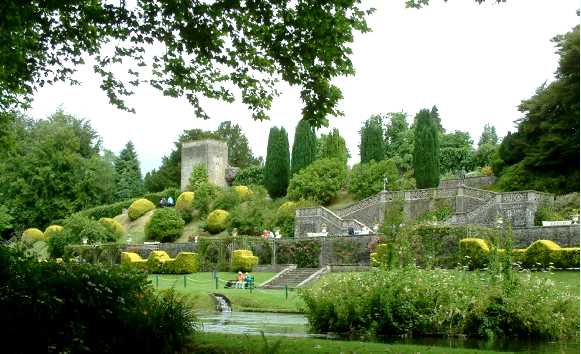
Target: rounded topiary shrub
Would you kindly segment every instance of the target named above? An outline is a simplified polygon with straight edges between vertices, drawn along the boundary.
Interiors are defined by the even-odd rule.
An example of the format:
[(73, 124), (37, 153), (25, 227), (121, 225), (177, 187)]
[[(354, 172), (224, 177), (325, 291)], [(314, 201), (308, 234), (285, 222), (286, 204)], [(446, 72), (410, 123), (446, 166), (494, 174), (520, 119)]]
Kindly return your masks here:
[(38, 241), (46, 241), (46, 238), (47, 239), (42, 231), (37, 228), (28, 228), (23, 232), (22, 237), (22, 241), (28, 244), (33, 244)]
[(179, 212), (183, 220), (187, 223), (192, 220), (192, 215), (194, 208), (193, 204), (195, 195), (194, 192), (182, 192), (178, 197), (176, 201), (175, 209)]
[(59, 225), (51, 225), (47, 227), (44, 232), (44, 235), (47, 239), (56, 235), (60, 234), (64, 230), (63, 226)]
[(229, 213), (227, 211), (220, 209), (216, 209), (209, 214), (207, 220), (207, 228), (210, 233), (215, 234), (221, 232), (227, 228), (228, 221), (229, 217)]
[(174, 241), (181, 236), (185, 223), (178, 212), (172, 208), (165, 208), (161, 209), (157, 209), (153, 214), (151, 218), (145, 227), (145, 234), (149, 239), (162, 242), (170, 242)]
[(130, 206), (128, 210), (128, 215), (131, 220), (135, 220), (142, 216), (146, 213), (154, 209), (155, 209), (155, 205), (150, 201), (146, 199), (142, 198), (133, 202)]
[(118, 238), (122, 237), (125, 233), (125, 230), (123, 226), (117, 221), (111, 218), (101, 218), (98, 222), (111, 232)]
[(241, 185), (240, 185), (232, 187), (236, 193), (237, 193), (241, 200), (245, 200), (249, 198), (252, 193), (251, 189), (249, 187)]

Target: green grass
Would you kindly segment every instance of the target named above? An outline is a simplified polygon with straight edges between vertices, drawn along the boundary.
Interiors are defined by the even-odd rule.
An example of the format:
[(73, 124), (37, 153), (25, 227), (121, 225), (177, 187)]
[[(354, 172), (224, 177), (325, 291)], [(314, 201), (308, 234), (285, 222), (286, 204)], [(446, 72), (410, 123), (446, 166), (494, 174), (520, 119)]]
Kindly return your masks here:
[[(184, 287), (184, 275), (159, 275), (159, 289), (165, 289), (173, 287), (179, 292), (183, 294), (187, 294), (193, 305), (197, 311), (214, 311), (216, 307), (210, 293), (219, 293), (225, 295), (231, 302), (234, 311), (279, 312), (301, 312), (302, 301), (296, 292), (289, 290), (287, 300), (284, 289), (274, 289), (270, 290), (260, 289), (255, 289), (251, 292), (247, 289), (224, 289), (224, 282), (227, 280), (232, 280), (236, 279), (236, 273), (224, 272), (218, 272), (219, 281), (217, 290), (211, 272), (203, 272), (186, 275), (186, 287)], [(271, 278), (276, 273), (257, 273), (253, 273), (257, 285)], [(153, 285), (156, 286), (156, 275), (150, 275), (149, 278)]]
[(459, 348), (439, 347), (419, 345), (389, 344), (370, 342), (345, 341), (309, 338), (279, 337), (268, 337), (234, 334), (225, 335), (220, 333), (197, 333), (194, 338), (194, 348), (195, 352), (212, 353), (267, 353), (272, 354), (289, 353), (410, 353), (499, 353), (497, 352)]
[[(571, 292), (571, 294), (578, 296), (580, 295), (580, 275), (579, 271), (556, 271), (554, 272), (530, 272), (530, 276), (546, 279), (550, 279), (556, 283), (559, 286)], [(522, 276), (528, 273), (518, 273)]]

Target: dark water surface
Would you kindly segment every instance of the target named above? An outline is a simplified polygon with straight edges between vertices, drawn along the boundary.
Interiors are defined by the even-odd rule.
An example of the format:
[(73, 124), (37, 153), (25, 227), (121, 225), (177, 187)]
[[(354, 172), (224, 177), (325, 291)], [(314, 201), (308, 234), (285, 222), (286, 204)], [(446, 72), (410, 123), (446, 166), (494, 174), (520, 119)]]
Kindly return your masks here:
[[(252, 312), (230, 312), (226, 313), (204, 314), (197, 316), (203, 322), (203, 331), (208, 332), (258, 335), (262, 331), (265, 335), (274, 336), (307, 337), (321, 338), (344, 339), (338, 336), (322, 334), (314, 334), (308, 333), (308, 322), (305, 316), (300, 314), (257, 313)], [(580, 353), (580, 347), (579, 338), (565, 341), (541, 341), (532, 339), (522, 340), (505, 340), (489, 341), (477, 339), (427, 337), (413, 338), (391, 337), (379, 337), (371, 341), (395, 344), (411, 344), (455, 348), (480, 349), (509, 352), (542, 353), (575, 354)], [(360, 341), (360, 338), (353, 338)]]

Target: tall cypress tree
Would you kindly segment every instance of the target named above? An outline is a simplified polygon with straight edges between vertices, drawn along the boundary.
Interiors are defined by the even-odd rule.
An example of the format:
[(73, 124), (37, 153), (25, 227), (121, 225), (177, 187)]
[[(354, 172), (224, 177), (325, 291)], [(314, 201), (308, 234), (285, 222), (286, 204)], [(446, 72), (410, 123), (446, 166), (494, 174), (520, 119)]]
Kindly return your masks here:
[(329, 134), (322, 134), (318, 141), (318, 146), (317, 159), (337, 159), (346, 165), (348, 160), (350, 156), (344, 138), (340, 134), (338, 129), (334, 128)]
[(417, 188), (436, 188), (439, 184), (440, 171), (439, 162), (439, 128), (431, 112), (427, 109), (423, 109), (415, 116), (416, 125), (414, 151), (414, 168)]
[(273, 127), (270, 129), (267, 149), (267, 153), (264, 170), (264, 184), (271, 197), (274, 198), (285, 196), (289, 182), (290, 164), (290, 159), (288, 137), (286, 130), (282, 128)]
[(385, 156), (383, 131), (382, 120), (381, 116), (376, 115), (369, 118), (364, 124), (360, 132), (361, 139), (360, 152), (361, 163), (366, 163), (372, 160), (379, 161), (383, 160)]
[(115, 197), (119, 200), (130, 198), (143, 194), (144, 190), (143, 182), (139, 165), (139, 161), (133, 144), (130, 140), (121, 152), (119, 156), (115, 161), (115, 171), (116, 175), (115, 192)]
[(316, 159), (317, 145), (317, 139), (315, 130), (306, 120), (300, 120), (296, 127), (292, 151), (291, 172), (291, 176), (298, 172), (312, 163)]

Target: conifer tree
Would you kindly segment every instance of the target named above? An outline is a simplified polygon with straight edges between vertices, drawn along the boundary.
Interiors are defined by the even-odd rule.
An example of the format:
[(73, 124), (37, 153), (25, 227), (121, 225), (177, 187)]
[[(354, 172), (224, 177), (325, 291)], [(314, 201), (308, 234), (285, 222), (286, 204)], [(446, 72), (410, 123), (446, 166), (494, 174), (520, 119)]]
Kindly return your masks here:
[(296, 127), (292, 150), (291, 171), (291, 176), (298, 172), (309, 165), (315, 160), (317, 151), (317, 140), (314, 128), (305, 120), (300, 120)]
[(350, 155), (344, 139), (340, 134), (338, 129), (334, 128), (329, 134), (322, 134), (318, 140), (318, 144), (317, 159), (336, 159), (341, 160), (342, 164), (346, 165)]
[(415, 131), (414, 158), (414, 168), (417, 188), (436, 188), (439, 184), (440, 171), (439, 162), (439, 129), (432, 113), (427, 109), (422, 109), (415, 117), (416, 126)]
[(129, 141), (119, 155), (115, 162), (116, 183), (115, 184), (115, 197), (119, 200), (130, 198), (141, 195), (144, 191), (143, 182), (139, 165), (139, 161), (133, 143)]
[(273, 127), (270, 129), (267, 149), (267, 153), (264, 170), (264, 184), (271, 197), (274, 198), (285, 196), (289, 182), (290, 164), (290, 159), (288, 137), (286, 130), (282, 128)]
[(360, 131), (361, 140), (360, 149), (360, 153), (361, 163), (366, 163), (372, 160), (378, 162), (384, 159), (385, 154), (384, 147), (384, 142), (382, 122), (382, 117), (377, 115), (369, 118), (364, 124), (364, 125)]

